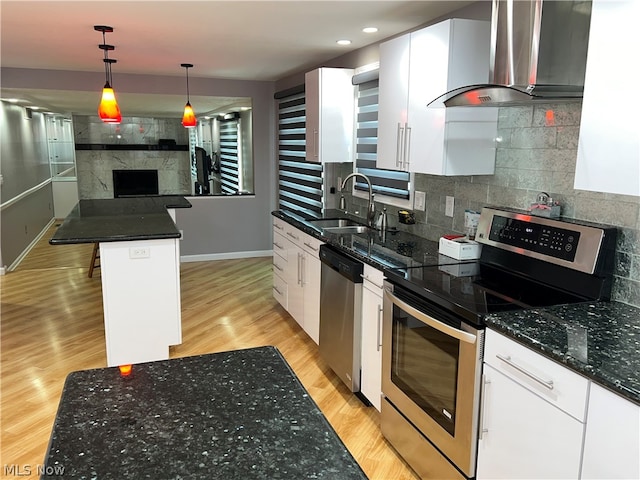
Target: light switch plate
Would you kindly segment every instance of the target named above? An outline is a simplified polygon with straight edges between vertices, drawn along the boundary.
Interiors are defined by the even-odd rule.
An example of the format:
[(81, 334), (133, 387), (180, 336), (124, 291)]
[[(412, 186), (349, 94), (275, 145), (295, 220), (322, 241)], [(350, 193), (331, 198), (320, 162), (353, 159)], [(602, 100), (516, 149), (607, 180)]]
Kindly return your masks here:
[(423, 211), (425, 210), (426, 206), (426, 196), (425, 192), (419, 191), (415, 191), (414, 194), (414, 210)]
[(452, 196), (446, 196), (445, 215), (449, 217), (453, 217), (454, 215), (454, 197)]

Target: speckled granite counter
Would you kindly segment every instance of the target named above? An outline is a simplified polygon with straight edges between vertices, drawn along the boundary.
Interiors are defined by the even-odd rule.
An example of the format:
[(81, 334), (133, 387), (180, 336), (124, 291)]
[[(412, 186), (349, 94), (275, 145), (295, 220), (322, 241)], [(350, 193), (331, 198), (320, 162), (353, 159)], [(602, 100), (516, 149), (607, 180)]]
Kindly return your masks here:
[(488, 326), (559, 362), (599, 384), (640, 405), (640, 309), (617, 302), (591, 302), (585, 303), (492, 314), (485, 317)]
[[(284, 220), (302, 231), (327, 243), (338, 247), (364, 262), (381, 270), (388, 268), (401, 268), (412, 266), (435, 264), (443, 260), (438, 253), (438, 243), (408, 233), (395, 230), (389, 230), (383, 233), (375, 230), (360, 234), (339, 234), (326, 232), (310, 223), (303, 216), (288, 212), (280, 211), (273, 211), (273, 216)], [(350, 218), (362, 222), (362, 219), (337, 210), (329, 210), (325, 212), (325, 218)], [(452, 263), (459, 261), (451, 259)]]
[(175, 359), (135, 365), (129, 377), (122, 377), (116, 367), (70, 373), (66, 381), (45, 461), (47, 467), (65, 468), (61, 478), (94, 479), (269, 479), (363, 479), (367, 478), (278, 351), (273, 346)]
[(144, 240), (170, 238), (180, 238), (180, 233), (167, 210), (177, 208), (191, 208), (191, 203), (182, 196), (151, 196), (87, 200), (80, 200), (63, 222), (50, 241), (51, 244), (68, 244)]

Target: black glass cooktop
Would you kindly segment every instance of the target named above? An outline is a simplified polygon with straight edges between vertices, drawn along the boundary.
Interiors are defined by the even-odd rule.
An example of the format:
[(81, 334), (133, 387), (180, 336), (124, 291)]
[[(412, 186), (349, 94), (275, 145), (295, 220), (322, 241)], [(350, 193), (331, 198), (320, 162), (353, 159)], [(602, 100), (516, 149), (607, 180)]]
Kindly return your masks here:
[(483, 317), (490, 313), (586, 301), (586, 299), (520, 276), (477, 261), (441, 265), (410, 267), (399, 269), (387, 269), (384, 274), (392, 283), (410, 291), (425, 301), (433, 302), (447, 311), (460, 315), (467, 321), (477, 325), (483, 325)]

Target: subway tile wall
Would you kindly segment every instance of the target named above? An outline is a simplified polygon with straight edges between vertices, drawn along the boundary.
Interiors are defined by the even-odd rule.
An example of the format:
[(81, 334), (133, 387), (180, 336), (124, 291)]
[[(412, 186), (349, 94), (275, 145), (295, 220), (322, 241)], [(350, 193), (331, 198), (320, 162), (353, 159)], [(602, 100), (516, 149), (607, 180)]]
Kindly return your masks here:
[[(464, 213), (466, 209), (479, 210), (484, 206), (492, 205), (527, 209), (540, 192), (545, 192), (561, 203), (563, 216), (616, 226), (619, 231), (616, 253), (616, 268), (614, 274), (613, 298), (618, 301), (640, 307), (640, 197), (577, 190), (573, 188), (577, 152), (581, 107), (580, 103), (564, 104), (538, 104), (530, 106), (500, 108), (498, 127), (498, 143), (495, 174), (484, 176), (446, 177), (416, 174), (414, 182), (416, 190), (426, 192), (426, 211), (415, 211), (417, 224), (410, 226), (397, 223), (397, 208), (387, 204), (390, 225), (434, 241), (445, 233), (464, 233)], [(445, 216), (445, 204), (447, 195), (455, 198), (454, 217)], [(333, 169), (332, 174), (344, 176), (350, 172), (349, 164)], [(612, 168), (615, 168), (615, 145), (611, 145)], [(359, 199), (350, 199), (354, 204), (365, 205), (366, 201)], [(384, 204), (376, 204), (379, 211)]]

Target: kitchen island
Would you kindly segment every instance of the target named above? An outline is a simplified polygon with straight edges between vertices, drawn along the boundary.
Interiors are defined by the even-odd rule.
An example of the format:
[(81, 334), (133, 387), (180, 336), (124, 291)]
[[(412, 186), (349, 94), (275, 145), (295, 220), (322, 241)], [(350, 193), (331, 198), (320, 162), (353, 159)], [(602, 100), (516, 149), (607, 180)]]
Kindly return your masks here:
[(87, 243), (99, 243), (104, 319), (106, 343), (107, 365), (112, 366), (168, 359), (170, 345), (181, 344), (180, 261), (179, 241), (181, 234), (175, 223), (175, 208), (188, 208), (192, 205), (182, 196), (144, 196), (109, 199), (81, 200), (65, 219), (49, 242), (53, 245)]
[(130, 374), (125, 376), (115, 367), (74, 372), (67, 377), (45, 461), (43, 478), (196, 479), (363, 479), (367, 478), (275, 346), (248, 349), (189, 357), (134, 365)]

